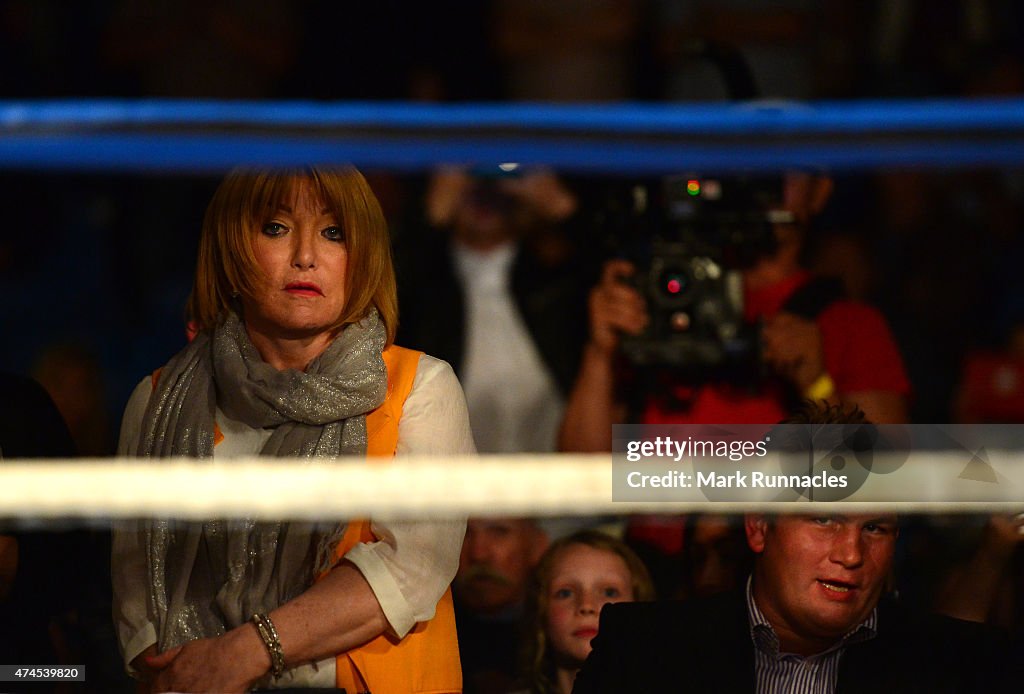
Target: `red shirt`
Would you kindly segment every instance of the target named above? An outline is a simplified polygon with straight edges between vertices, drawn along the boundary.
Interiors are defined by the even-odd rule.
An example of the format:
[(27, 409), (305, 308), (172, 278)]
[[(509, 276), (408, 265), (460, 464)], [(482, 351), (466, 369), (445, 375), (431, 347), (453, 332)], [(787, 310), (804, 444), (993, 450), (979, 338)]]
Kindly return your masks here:
[[(884, 318), (876, 309), (856, 301), (838, 300), (829, 305), (815, 320), (822, 334), (825, 367), (839, 392), (846, 393), (868, 390), (888, 391), (907, 396), (910, 387), (898, 349)], [(658, 398), (648, 399), (642, 422), (652, 424), (686, 423), (727, 424), (774, 424), (786, 417), (782, 382), (769, 382), (758, 392), (726, 384), (708, 384), (694, 387), (681, 384), (673, 386), (676, 398), (691, 405), (687, 410), (663, 410)], [(769, 319), (778, 314), (788, 299), (811, 279), (810, 273), (802, 271), (774, 285), (745, 293), (745, 312), (748, 320)]]

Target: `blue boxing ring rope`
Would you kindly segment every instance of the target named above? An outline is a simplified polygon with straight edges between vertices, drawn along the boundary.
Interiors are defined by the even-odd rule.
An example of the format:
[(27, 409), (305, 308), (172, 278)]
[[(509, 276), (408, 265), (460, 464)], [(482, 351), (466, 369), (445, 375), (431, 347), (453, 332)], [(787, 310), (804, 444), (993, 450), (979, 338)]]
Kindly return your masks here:
[[(363, 168), (411, 172), (429, 170), (440, 164), (515, 163), (549, 166), (563, 172), (609, 175), (780, 170), (803, 167), (841, 171), (888, 167), (1019, 167), (1024, 165), (1024, 98), (971, 100), (865, 101), (815, 103), (645, 104), (594, 105), (233, 102), (142, 100), (0, 102), (0, 171), (212, 174), (240, 165), (282, 166), (351, 163)], [(297, 479), (294, 465), (256, 460), (229, 469), (196, 462), (157, 466), (125, 461), (78, 461), (47, 464), (12, 460), (0, 465), (0, 515), (132, 517), (149, 512), (203, 518), (218, 510), (270, 517), (328, 515), (343, 502), (347, 511), (402, 517), (474, 513), (542, 515), (666, 511), (665, 504), (612, 503), (609, 456), (552, 456), (406, 461), (387, 466), (339, 465), (305, 471), (323, 479)], [(1010, 477), (1005, 499), (958, 494), (956, 510), (1015, 509), (1024, 485), (1024, 470), (1009, 452), (993, 459)], [(266, 508), (252, 507), (257, 493), (238, 494), (241, 479), (255, 490), (276, 489)], [(924, 500), (906, 510), (949, 510), (947, 503)], [(949, 480), (957, 480), (959, 460), (946, 461)], [(363, 497), (340, 499), (337, 490), (358, 490)], [(672, 511), (707, 509), (696, 503), (672, 506)], [(309, 489), (325, 490), (322, 501), (310, 497)], [(750, 509), (719, 505), (718, 511)]]
[(287, 165), (349, 162), (361, 167), (417, 172), (444, 163), (459, 164), (510, 161), (554, 167), (567, 172), (629, 175), (689, 171), (716, 172), (819, 168), (835, 171), (881, 167), (1015, 166), (1024, 163), (1024, 98), (1005, 99), (829, 102), (806, 104), (759, 102), (711, 104), (626, 104), (608, 105), (241, 102), (146, 100), (0, 102), (0, 168), (26, 170), (173, 172), (212, 172), (240, 165)]

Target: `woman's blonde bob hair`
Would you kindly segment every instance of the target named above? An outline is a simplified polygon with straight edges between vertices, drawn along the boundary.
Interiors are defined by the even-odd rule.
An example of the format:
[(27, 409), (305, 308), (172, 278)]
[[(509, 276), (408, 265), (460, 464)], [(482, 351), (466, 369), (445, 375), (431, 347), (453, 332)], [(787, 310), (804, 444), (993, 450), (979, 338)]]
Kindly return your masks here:
[(188, 305), (188, 314), (196, 331), (209, 330), (223, 322), (230, 310), (237, 309), (234, 297), (254, 294), (261, 272), (253, 254), (253, 239), (299, 180), (308, 181), (324, 206), (336, 217), (344, 235), (348, 259), (345, 281), (346, 307), (333, 327), (335, 331), (364, 317), (373, 306), (378, 310), (387, 332), (387, 345), (393, 342), (398, 320), (397, 293), (387, 224), (377, 199), (363, 176), (353, 167), (330, 168), (307, 167), (298, 169), (236, 169), (230, 172), (215, 192), (204, 217), (199, 247), (195, 279)]
[(557, 662), (555, 654), (551, 651), (547, 633), (553, 575), (556, 561), (564, 551), (574, 546), (580, 545), (613, 554), (622, 559), (629, 571), (631, 579), (632, 601), (649, 601), (654, 599), (655, 593), (647, 567), (631, 548), (622, 541), (597, 530), (582, 530), (556, 541), (549, 546), (532, 572), (528, 586), (524, 613), (521, 661), (528, 688), (531, 694), (558, 694), (555, 676)]

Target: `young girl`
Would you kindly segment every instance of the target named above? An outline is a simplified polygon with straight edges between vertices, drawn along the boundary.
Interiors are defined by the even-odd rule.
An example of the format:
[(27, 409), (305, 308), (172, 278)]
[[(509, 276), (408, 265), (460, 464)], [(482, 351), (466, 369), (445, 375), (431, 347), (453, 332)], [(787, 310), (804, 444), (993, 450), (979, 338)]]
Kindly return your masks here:
[(544, 554), (534, 572), (527, 597), (526, 614), (525, 670), (530, 692), (534, 694), (570, 694), (575, 676), (591, 649), (590, 641), (597, 635), (600, 610), (606, 603), (652, 600), (654, 593), (647, 569), (633, 551), (620, 541), (597, 531), (581, 531), (553, 543)]

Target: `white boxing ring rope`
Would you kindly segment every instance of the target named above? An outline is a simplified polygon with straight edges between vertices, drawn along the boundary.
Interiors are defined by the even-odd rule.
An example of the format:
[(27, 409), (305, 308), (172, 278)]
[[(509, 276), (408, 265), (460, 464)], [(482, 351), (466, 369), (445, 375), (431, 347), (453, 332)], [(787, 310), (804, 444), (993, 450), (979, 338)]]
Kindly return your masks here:
[[(881, 167), (1024, 166), (1024, 98), (795, 104), (761, 104), (555, 106), (536, 104), (472, 104), (468, 105), (199, 102), (160, 101), (0, 102), (0, 170), (216, 173), (237, 165), (279, 166), (349, 162), (361, 167), (417, 172), (439, 164), (518, 163), (547, 165), (566, 172), (634, 175), (686, 171), (716, 173), (806, 167), (847, 170)], [(0, 465), (0, 518), (102, 519), (144, 516), (310, 518), (373, 516), (422, 517), (507, 514), (540, 516), (807, 508), (808, 502), (709, 501), (705, 498), (671, 502), (613, 501), (611, 455), (482, 456), (466, 459), (404, 458), (382, 464), (317, 463), (239, 459), (229, 465), (196, 461), (150, 463), (133, 460), (3, 461)], [(1001, 495), (961, 481), (962, 460), (932, 452), (927, 462), (950, 486), (922, 500), (843, 501), (844, 508), (885, 508), (909, 511), (975, 511), (1024, 507), (1024, 465), (1017, 454), (992, 451), (989, 460), (1001, 476)], [(931, 484), (923, 477), (911, 487)]]
[[(417, 519), (471, 515), (572, 516), (686, 512), (799, 511), (822, 507), (825, 502), (708, 499), (690, 490), (681, 501), (615, 501), (613, 493), (612, 454), (584, 455), (554, 454), (447, 458), (413, 456), (371, 463), (364, 459), (336, 463), (258, 458), (238, 459), (226, 464), (207, 461), (141, 462), (137, 460), (5, 461), (0, 467), (0, 517), (108, 519), (151, 516), (196, 519), (219, 517), (326, 519), (368, 516)], [(989, 451), (986, 459), (994, 472), (991, 479), (965, 479), (962, 453), (932, 452), (912, 455), (900, 476), (887, 480), (875, 475), (874, 494), (833, 503), (850, 512), (884, 509), (906, 512), (939, 512), (1024, 511), (1024, 463), (1019, 452)]]

